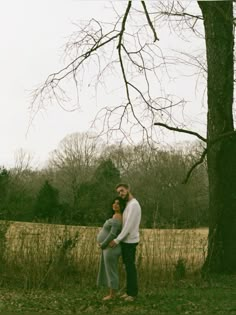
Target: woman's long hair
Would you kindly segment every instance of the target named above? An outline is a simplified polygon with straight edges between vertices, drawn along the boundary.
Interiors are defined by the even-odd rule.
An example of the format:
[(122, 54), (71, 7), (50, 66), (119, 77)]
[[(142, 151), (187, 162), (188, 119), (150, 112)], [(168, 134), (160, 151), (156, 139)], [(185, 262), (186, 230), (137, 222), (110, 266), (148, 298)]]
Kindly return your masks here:
[(114, 210), (112, 208), (113, 205), (116, 200), (120, 201), (119, 202), (120, 209), (121, 213), (122, 214), (126, 206), (126, 201), (124, 200), (120, 197), (115, 197), (112, 202), (111, 205), (111, 209), (112, 209), (111, 213), (112, 217), (114, 214)]

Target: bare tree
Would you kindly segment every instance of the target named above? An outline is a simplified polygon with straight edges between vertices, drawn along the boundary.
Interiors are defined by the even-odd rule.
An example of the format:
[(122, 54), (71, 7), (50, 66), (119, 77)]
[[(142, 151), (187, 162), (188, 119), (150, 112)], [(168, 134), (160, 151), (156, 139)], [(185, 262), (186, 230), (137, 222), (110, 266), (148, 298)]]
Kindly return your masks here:
[(32, 168), (33, 156), (31, 153), (21, 148), (15, 152), (15, 164), (14, 169), (13, 169), (16, 176), (20, 176), (22, 173), (27, 171), (31, 169)]
[(79, 196), (77, 192), (80, 184), (89, 180), (92, 175), (92, 170), (95, 168), (97, 159), (99, 154), (99, 149), (100, 143), (95, 135), (90, 133), (74, 133), (65, 137), (59, 144), (58, 148), (51, 153), (51, 157), (49, 161), (49, 167), (54, 175), (54, 180), (55, 184), (60, 189), (63, 201), (72, 200), (72, 208), (76, 210)]
[[(206, 144), (200, 159), (190, 170), (189, 177), (193, 169), (207, 157), (208, 166), (210, 205), (210, 222), (208, 255), (205, 265), (205, 270), (213, 272), (235, 272), (236, 264), (236, 222), (235, 201), (236, 175), (234, 161), (236, 150), (232, 108), (233, 102), (233, 49), (234, 45), (233, 26), (233, 5), (231, 1), (198, 1), (199, 6), (197, 14), (187, 12), (183, 1), (169, 1), (167, 5), (161, 4), (160, 6), (148, 8), (143, 0), (135, 5), (133, 1), (128, 1), (122, 13), (117, 13), (117, 20), (113, 25), (101, 23), (93, 19), (79, 30), (75, 41), (69, 42), (66, 51), (71, 60), (64, 68), (48, 77), (46, 81), (34, 94), (33, 107), (36, 113), (45, 104), (45, 100), (54, 97), (61, 106), (68, 101), (63, 85), (65, 78), (74, 80), (75, 86), (78, 87), (82, 71), (86, 72), (84, 66), (90, 62), (96, 61), (97, 65), (98, 75), (95, 80), (97, 85), (108, 71), (118, 72), (123, 82), (123, 103), (112, 107), (106, 107), (100, 113), (103, 117), (103, 129), (107, 128), (111, 132), (119, 130), (126, 136), (127, 130), (136, 131), (140, 126), (147, 139), (153, 138), (157, 129), (150, 128), (155, 124), (173, 130), (190, 134), (196, 136)], [(174, 29), (183, 38), (186, 31), (190, 31), (196, 36), (202, 36), (203, 22), (205, 28), (207, 59), (208, 117), (207, 122), (207, 133), (206, 137), (179, 124), (174, 115), (175, 108), (185, 104), (184, 100), (166, 94), (161, 82), (164, 72), (168, 74), (168, 69), (173, 60), (163, 54), (158, 43), (160, 37), (158, 33), (161, 20), (169, 23), (169, 27)], [(206, 64), (194, 58), (201, 70), (206, 73)]]

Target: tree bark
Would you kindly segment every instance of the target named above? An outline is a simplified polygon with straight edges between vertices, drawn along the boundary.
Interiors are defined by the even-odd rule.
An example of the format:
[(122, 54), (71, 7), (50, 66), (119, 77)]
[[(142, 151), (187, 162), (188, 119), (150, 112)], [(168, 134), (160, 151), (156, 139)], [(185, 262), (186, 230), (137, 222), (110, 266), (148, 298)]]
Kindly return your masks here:
[(233, 21), (233, 6), (231, 1), (197, 1), (203, 14), (205, 31), (208, 72), (208, 81), (207, 79), (208, 94), (207, 142), (208, 146), (207, 156), (209, 185), (209, 212), (210, 222), (209, 221), (208, 255), (202, 270), (212, 273), (236, 273), (236, 136), (226, 137), (211, 146), (210, 143), (215, 139), (224, 133), (229, 132), (234, 130), (233, 119), (233, 77), (234, 71), (233, 52), (234, 44)]

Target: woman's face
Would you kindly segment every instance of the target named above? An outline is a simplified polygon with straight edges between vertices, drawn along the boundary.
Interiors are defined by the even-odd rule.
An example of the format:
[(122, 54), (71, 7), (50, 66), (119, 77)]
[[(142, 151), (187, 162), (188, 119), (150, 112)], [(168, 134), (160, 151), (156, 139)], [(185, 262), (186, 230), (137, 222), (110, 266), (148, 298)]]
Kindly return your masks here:
[(119, 200), (116, 200), (114, 201), (112, 206), (113, 210), (117, 212), (118, 211), (120, 211), (120, 205)]

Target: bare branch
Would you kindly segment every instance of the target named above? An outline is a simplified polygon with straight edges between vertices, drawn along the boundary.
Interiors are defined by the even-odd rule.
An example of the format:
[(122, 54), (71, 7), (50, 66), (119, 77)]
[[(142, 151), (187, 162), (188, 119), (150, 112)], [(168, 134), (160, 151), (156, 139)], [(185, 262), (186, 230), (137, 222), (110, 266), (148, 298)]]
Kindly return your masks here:
[(218, 142), (228, 137), (232, 136), (236, 136), (236, 130), (232, 131), (222, 134), (213, 140), (209, 143), (208, 142), (207, 148), (204, 149), (200, 158), (191, 168), (188, 172), (184, 181), (183, 180), (183, 184), (186, 184), (188, 181), (194, 169), (199, 165), (204, 162), (204, 160), (206, 156), (208, 150)]
[(170, 130), (179, 132), (184, 133), (190, 134), (195, 136), (199, 138), (201, 140), (205, 142), (207, 142), (207, 139), (203, 137), (199, 134), (196, 132), (191, 131), (189, 130), (173, 127), (167, 125), (163, 123), (155, 123), (153, 124), (159, 126), (164, 127)]
[(121, 44), (123, 36), (125, 29), (125, 27), (128, 15), (131, 8), (132, 2), (133, 1), (128, 1), (128, 5), (125, 12), (124, 17), (122, 21), (121, 32), (120, 30), (119, 37), (119, 42), (117, 47), (119, 51), (120, 48), (121, 50)]
[(141, 1), (142, 5), (144, 9), (145, 14), (149, 25), (153, 32), (154, 36), (154, 42), (157, 41), (159, 41), (159, 38), (158, 38), (154, 27), (152, 22), (150, 18), (150, 16), (147, 10), (146, 6), (145, 1)]
[(126, 76), (126, 74), (123, 61), (121, 50), (122, 48), (122, 42), (123, 36), (125, 29), (126, 23), (130, 9), (131, 9), (132, 1), (128, 1), (128, 5), (125, 12), (124, 17), (122, 21), (121, 32), (120, 30), (119, 41), (118, 46), (117, 46), (119, 58), (122, 74), (124, 80), (128, 102), (126, 107), (126, 109), (129, 105), (133, 116), (138, 123), (146, 133), (147, 135), (147, 140), (148, 138), (148, 134), (147, 130), (140, 120), (138, 118), (134, 111), (134, 107), (133, 109), (131, 98), (130, 99), (129, 85), (131, 85)]
[[(116, 89), (124, 88), (125, 98), (120, 104), (105, 106), (98, 113), (102, 115), (102, 134), (108, 128), (107, 133), (119, 131), (125, 135), (124, 129), (129, 128), (129, 132), (135, 132), (139, 129), (149, 141), (157, 131), (153, 126), (155, 120), (159, 118), (174, 120), (172, 108), (176, 106), (185, 104), (184, 98), (174, 96), (164, 89), (162, 85), (164, 80), (162, 74), (171, 78), (167, 70), (168, 58), (157, 44), (158, 38), (155, 30), (156, 22), (161, 11), (155, 16), (147, 10), (146, 1), (141, 1), (142, 6), (139, 12), (143, 22), (132, 18), (131, 11), (135, 10), (135, 2), (127, 1), (124, 13), (118, 14), (115, 23), (105, 23), (92, 19), (84, 24), (78, 24), (79, 31), (72, 34), (65, 50), (66, 62), (63, 68), (49, 76), (42, 86), (34, 92), (31, 111), (33, 120), (38, 111), (54, 101), (64, 109), (69, 108), (78, 109), (83, 96), (79, 88), (83, 85), (89, 88), (93, 85), (96, 92), (101, 85), (106, 88), (107, 74), (118, 77), (117, 83), (122, 85)], [(66, 89), (71, 80), (76, 93), (71, 99), (66, 94)], [(89, 67), (91, 62), (95, 65), (96, 73), (91, 80), (90, 72), (85, 70), (85, 66)], [(180, 12), (184, 9), (180, 5)], [(72, 99), (76, 96), (75, 103)], [(151, 84), (155, 80), (155, 85)], [(90, 82), (86, 83), (87, 78)], [(109, 87), (113, 85), (109, 83)]]
[(183, 17), (187, 17), (194, 18), (196, 20), (203, 20), (203, 17), (200, 15), (196, 15), (190, 14), (186, 12), (172, 12), (162, 11), (161, 14), (171, 16)]
[(192, 173), (196, 167), (203, 163), (207, 153), (207, 148), (205, 148), (200, 158), (190, 169), (187, 173), (186, 177), (183, 181), (182, 183), (184, 184), (188, 184), (187, 183)]

